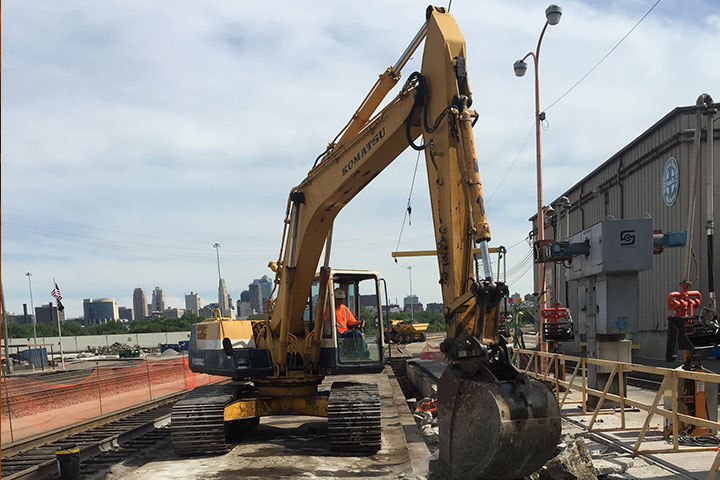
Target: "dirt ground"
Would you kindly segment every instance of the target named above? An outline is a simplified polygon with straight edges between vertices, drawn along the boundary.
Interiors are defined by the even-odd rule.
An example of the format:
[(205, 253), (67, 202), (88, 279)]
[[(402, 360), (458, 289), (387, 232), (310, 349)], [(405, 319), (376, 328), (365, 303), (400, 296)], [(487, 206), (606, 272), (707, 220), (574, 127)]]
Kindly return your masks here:
[[(325, 419), (299, 416), (283, 416), (263, 418), (258, 426), (237, 440), (237, 445), (226, 455), (183, 458), (174, 454), (169, 439), (155, 445), (141, 454), (113, 467), (104, 478), (111, 480), (124, 480), (205, 479), (218, 480), (243, 478), (247, 479), (294, 478), (375, 478), (379, 479), (402, 478), (425, 478), (429, 453), (421, 438), (412, 435), (415, 425), (404, 403), (404, 398), (397, 399), (390, 380), (391, 370), (387, 369), (382, 375), (352, 375), (352, 381), (373, 381), (378, 383), (381, 398), (382, 416), (382, 448), (376, 455), (367, 457), (335, 454), (329, 451), (327, 443), (327, 424)], [(349, 378), (341, 376), (333, 376), (326, 379), (328, 383)], [(415, 444), (409, 451), (405, 431), (410, 433), (410, 442)], [(414, 466), (411, 456), (420, 457)]]

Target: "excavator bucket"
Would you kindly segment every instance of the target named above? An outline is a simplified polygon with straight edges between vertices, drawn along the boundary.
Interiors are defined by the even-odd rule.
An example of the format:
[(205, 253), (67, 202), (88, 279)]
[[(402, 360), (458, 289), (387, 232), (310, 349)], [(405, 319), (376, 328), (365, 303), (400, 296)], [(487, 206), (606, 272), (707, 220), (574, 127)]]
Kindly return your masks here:
[(552, 391), (544, 384), (520, 373), (512, 380), (503, 381), (493, 378), (485, 368), (475, 366), (469, 371), (451, 363), (447, 368), (438, 383), (439, 448), (439, 472), (442, 478), (453, 479), (519, 479), (536, 471), (544, 465), (553, 455), (561, 433), (561, 424), (558, 404)]

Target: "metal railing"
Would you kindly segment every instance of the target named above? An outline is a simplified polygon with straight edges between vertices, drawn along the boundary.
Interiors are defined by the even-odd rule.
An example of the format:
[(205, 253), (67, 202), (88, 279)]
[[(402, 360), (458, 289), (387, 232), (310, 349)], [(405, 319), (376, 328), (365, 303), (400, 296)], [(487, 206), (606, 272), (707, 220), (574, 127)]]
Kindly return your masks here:
[[(718, 451), (706, 479), (714, 479), (720, 467), (720, 452), (717, 446), (681, 446), (679, 423), (707, 428), (714, 432), (720, 431), (720, 422), (690, 415), (679, 411), (679, 384), (682, 379), (709, 383), (720, 384), (720, 375), (711, 373), (659, 367), (573, 356), (514, 348), (512, 362), (517, 368), (531, 376), (553, 386), (563, 416), (591, 416), (586, 428), (590, 432), (624, 432), (635, 431), (639, 433), (632, 447), (633, 454), (651, 454), (711, 451)], [(651, 403), (646, 403), (635, 398), (630, 398), (625, 387), (624, 377), (631, 372), (642, 372), (662, 376), (661, 384)], [(655, 414), (670, 420), (672, 428), (668, 432), (672, 448), (641, 449)], [(588, 386), (588, 366), (599, 367), (610, 373), (602, 391)], [(615, 427), (596, 428), (598, 415), (619, 414), (620, 418), (620, 425)], [(631, 409), (647, 412), (641, 425), (628, 425), (627, 411)], [(667, 391), (672, 399), (670, 410), (660, 406), (660, 402)], [(565, 378), (565, 362), (577, 362), (568, 381)], [(569, 404), (578, 404), (582, 408), (581, 412), (562, 411)], [(602, 410), (602, 405), (607, 401), (619, 404), (619, 408)], [(582, 394), (580, 400), (570, 400), (570, 396), (573, 392)], [(597, 404), (592, 408), (587, 404), (591, 397), (597, 398)], [(610, 393), (611, 387), (617, 378), (617, 393)]]

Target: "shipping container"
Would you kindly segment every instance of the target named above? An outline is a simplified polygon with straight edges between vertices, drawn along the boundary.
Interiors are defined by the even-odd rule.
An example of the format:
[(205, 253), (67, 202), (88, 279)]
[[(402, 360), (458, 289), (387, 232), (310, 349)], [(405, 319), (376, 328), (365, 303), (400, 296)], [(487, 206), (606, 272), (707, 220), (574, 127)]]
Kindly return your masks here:
[(35, 348), (19, 351), (18, 355), (20, 359), (24, 361), (29, 362), (36, 368), (48, 368), (48, 360), (47, 349), (43, 347), (44, 348)]

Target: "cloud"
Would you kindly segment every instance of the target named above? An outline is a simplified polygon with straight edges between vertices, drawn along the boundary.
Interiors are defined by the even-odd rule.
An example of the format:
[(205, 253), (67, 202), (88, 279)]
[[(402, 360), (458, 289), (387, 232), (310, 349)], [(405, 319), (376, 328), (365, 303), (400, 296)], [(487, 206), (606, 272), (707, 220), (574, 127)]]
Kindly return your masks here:
[[(303, 179), (315, 159), (350, 117), (377, 77), (397, 59), (423, 22), (425, 5), (414, 2), (315, 3), (277, 2), (272, 4), (172, 2), (83, 2), (42, 3), (13, 1), (3, 3), (2, 136), (2, 246), (3, 278), (8, 310), (18, 311), (29, 298), (26, 271), (31, 271), (41, 299), (54, 275), (68, 298), (68, 315), (80, 315), (82, 298), (113, 296), (129, 307), (133, 288), (159, 285), (178, 302), (192, 289), (209, 302), (218, 294), (213, 242), (220, 242), (222, 269), (233, 299), (255, 278), (270, 273), (266, 265), (279, 251), (288, 191)], [(693, 104), (698, 94), (720, 84), (720, 65), (707, 60), (712, 45), (720, 44), (720, 20), (711, 3), (664, 0), (599, 67), (547, 113), (547, 129), (542, 131), (545, 200), (554, 199), (676, 106)], [(485, 194), (497, 191), (487, 206), (494, 244), (513, 245), (527, 236), (535, 206), (534, 135), (520, 148), (533, 125), (533, 66), (521, 80), (513, 75), (512, 62), (536, 46), (546, 4), (537, 2), (455, 2), (451, 9), (466, 38), (470, 82), (479, 119), (474, 130)], [(375, 269), (387, 278), (391, 297), (401, 299), (409, 290), (408, 266), (413, 265), (413, 289), (424, 303), (441, 300), (434, 258), (406, 259), (398, 265), (389, 256), (397, 244), (415, 166), (416, 152), (406, 151), (341, 212), (335, 225), (334, 266)], [(653, 4), (649, 1), (575, 2), (563, 3), (563, 21), (547, 30), (540, 55), (541, 103), (545, 109), (602, 58)], [(412, 196), (412, 225), (405, 225), (399, 249), (431, 249), (435, 247), (423, 158)], [(508, 254), (508, 266), (521, 265), (529, 249), (523, 242)], [(532, 289), (529, 272), (509, 288), (525, 293)], [(402, 76), (420, 68), (421, 53), (415, 53)]]

